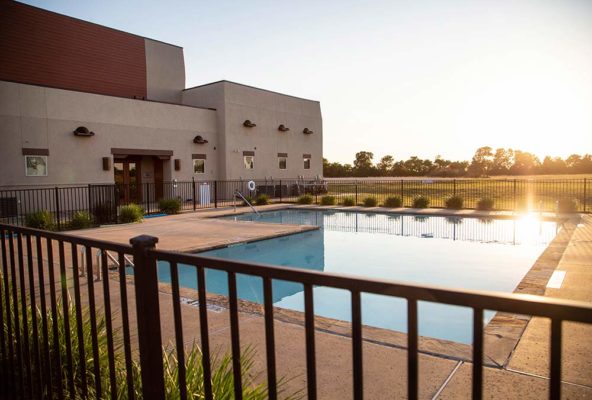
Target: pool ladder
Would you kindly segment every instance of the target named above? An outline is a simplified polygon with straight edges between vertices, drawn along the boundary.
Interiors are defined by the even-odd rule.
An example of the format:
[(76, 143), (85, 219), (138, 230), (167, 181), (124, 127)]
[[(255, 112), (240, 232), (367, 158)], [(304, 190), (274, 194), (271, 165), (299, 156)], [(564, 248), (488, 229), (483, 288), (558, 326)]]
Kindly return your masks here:
[[(98, 249), (96, 256), (96, 268), (92, 268), (93, 275), (97, 276), (96, 277), (96, 281), (101, 281), (101, 269), (100, 267), (102, 252), (105, 251), (107, 258), (112, 261), (115, 267), (110, 266), (109, 269), (116, 269), (120, 267), (119, 261), (108, 251), (104, 250)], [(81, 277), (85, 276), (86, 270), (86, 248), (82, 247), (80, 250), (80, 266), (78, 272)], [(134, 267), (132, 260), (126, 255), (124, 256), (125, 267), (129, 266)]]
[[(239, 190), (235, 190), (234, 194), (235, 198), (238, 197), (244, 201), (251, 209), (257, 216), (260, 216), (259, 212), (255, 209), (253, 205), (245, 198)], [(234, 212), (236, 212), (236, 204), (234, 204)]]

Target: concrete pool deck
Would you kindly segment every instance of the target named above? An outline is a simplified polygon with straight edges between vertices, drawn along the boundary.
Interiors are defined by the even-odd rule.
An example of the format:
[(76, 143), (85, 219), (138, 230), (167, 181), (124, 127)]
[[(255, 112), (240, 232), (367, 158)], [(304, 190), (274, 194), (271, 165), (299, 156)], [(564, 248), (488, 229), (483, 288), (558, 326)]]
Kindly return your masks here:
[[(141, 224), (113, 226), (71, 233), (79, 236), (128, 243), (130, 237), (140, 234), (149, 234), (160, 237), (158, 248), (179, 251), (192, 251), (252, 240), (297, 232), (296, 227), (261, 224), (227, 221), (207, 220), (232, 211), (219, 209), (147, 220)], [(501, 365), (486, 368), (484, 374), (485, 398), (545, 398), (548, 386), (549, 324), (545, 319), (533, 318), (527, 324), (506, 362)], [(561, 250), (551, 249), (539, 259), (547, 269), (565, 271), (565, 278), (560, 288), (543, 290), (545, 296), (592, 302), (592, 216), (583, 216)], [(351, 398), (351, 343), (344, 324), (342, 333), (327, 330), (323, 320), (316, 318), (317, 378), (319, 398)], [(373, 399), (406, 397), (406, 351), (400, 347), (366, 338), (370, 329), (364, 326), (364, 380), (366, 397)], [(423, 353), (420, 357), (420, 397), (449, 399), (470, 398), (471, 363), (465, 359)], [(592, 326), (566, 323), (564, 327), (563, 370), (563, 398), (592, 398)], [(306, 388), (304, 329), (299, 323), (282, 317), (279, 308), (275, 322), (278, 375), (292, 378), (287, 384), (288, 392)], [(257, 312), (242, 312), (240, 316), (241, 345), (254, 347), (256, 351), (255, 370), (265, 372), (265, 333), (263, 317)], [(225, 307), (209, 307), (209, 329), (213, 346), (226, 352), (230, 345), (229, 314)], [(171, 295), (164, 284), (160, 295), (163, 344), (174, 341)], [(195, 340), (199, 343), (198, 307), (182, 304), (184, 340), (188, 345)], [(446, 215), (469, 216), (494, 216), (489, 213), (445, 210)], [(420, 210), (415, 214), (432, 215), (443, 215), (441, 210)], [(134, 310), (132, 283), (128, 284), (130, 310)], [(113, 281), (113, 308), (117, 303), (117, 283)], [(287, 206), (275, 205), (258, 209), (279, 209)], [(192, 298), (192, 292), (183, 290), (182, 296)], [(490, 349), (496, 343), (486, 342), (486, 354)], [(194, 236), (189, 241), (183, 236), (189, 233)], [(130, 316), (133, 324), (136, 318), (133, 311)], [(264, 382), (265, 374), (256, 379)], [(548, 279), (548, 273), (539, 279)]]

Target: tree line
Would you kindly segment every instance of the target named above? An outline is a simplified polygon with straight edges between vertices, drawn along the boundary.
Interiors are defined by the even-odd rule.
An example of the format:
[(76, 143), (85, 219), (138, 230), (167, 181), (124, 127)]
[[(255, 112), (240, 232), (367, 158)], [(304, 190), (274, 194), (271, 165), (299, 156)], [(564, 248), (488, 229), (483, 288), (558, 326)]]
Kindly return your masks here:
[(493, 149), (487, 146), (477, 149), (471, 161), (457, 161), (447, 160), (438, 155), (433, 161), (413, 156), (406, 160), (396, 161), (393, 156), (387, 155), (381, 158), (379, 162), (374, 163), (374, 153), (366, 151), (356, 153), (353, 164), (334, 162), (323, 159), (323, 172), (325, 177), (348, 177), (415, 176), (456, 177), (481, 177), (501, 175), (567, 174), (592, 173), (592, 154), (583, 155), (573, 154), (566, 158), (546, 156), (542, 161), (535, 155), (525, 151), (502, 148)]

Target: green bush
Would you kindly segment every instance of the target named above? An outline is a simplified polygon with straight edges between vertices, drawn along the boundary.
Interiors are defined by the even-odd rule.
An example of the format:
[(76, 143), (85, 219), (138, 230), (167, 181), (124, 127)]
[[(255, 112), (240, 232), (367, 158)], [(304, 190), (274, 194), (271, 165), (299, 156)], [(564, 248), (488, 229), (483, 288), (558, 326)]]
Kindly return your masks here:
[(446, 199), (445, 204), (446, 208), (449, 209), (453, 209), (458, 210), (463, 208), (463, 198), (459, 196), (453, 196)]
[(25, 220), (25, 225), (30, 228), (46, 230), (54, 230), (53, 218), (53, 214), (46, 210), (40, 210), (26, 215)]
[(250, 203), (252, 205), (254, 202), (252, 197), (250, 196), (244, 196), (244, 199), (242, 201), (242, 205), (245, 206), (249, 206)]
[(413, 199), (413, 208), (425, 208), (429, 207), (430, 201), (430, 199), (424, 196), (419, 196)]
[(336, 201), (335, 197), (334, 196), (326, 195), (328, 196), (323, 196), (321, 199), (321, 205), (328, 206), (335, 205)]
[(68, 225), (69, 229), (75, 230), (80, 229), (87, 229), (92, 227), (93, 223), (92, 216), (86, 211), (78, 211), (74, 213), (72, 218)]
[(364, 198), (363, 203), (364, 207), (376, 207), (378, 203), (376, 198), (372, 196), (371, 196)]
[(120, 212), (119, 218), (121, 223), (125, 223), (140, 222), (143, 218), (144, 211), (142, 207), (141, 207), (136, 204), (132, 203), (121, 207)]
[[(95, 377), (99, 379), (103, 392), (102, 398), (109, 398), (112, 390), (110, 378), (109, 338), (106, 316), (100, 310), (96, 310), (95, 315), (91, 318), (90, 308), (83, 304), (78, 313), (74, 301), (67, 301), (67, 308), (57, 307), (55, 315), (46, 312), (37, 307), (33, 308), (29, 301), (24, 307), (19, 298), (15, 305), (9, 309), (2, 307), (4, 325), (0, 327), (5, 333), (5, 340), (15, 347), (23, 338), (17, 338), (15, 330), (8, 330), (6, 321), (9, 312), (13, 323), (18, 320), (20, 327), (26, 322), (31, 327), (34, 316), (37, 321), (47, 319), (47, 326), (58, 328), (48, 330), (47, 362), (57, 366), (60, 360), (67, 360), (70, 353), (78, 356), (71, 358), (70, 370), (75, 371), (73, 383), (76, 392), (81, 394), (83, 383), (88, 389), (88, 398), (98, 398), (95, 388)], [(232, 356), (229, 352), (212, 352), (211, 357), (211, 378), (213, 399), (234, 399)], [(240, 364), (243, 380), (243, 398), (252, 400), (267, 399), (269, 395), (267, 385), (256, 381), (257, 376), (254, 361), (257, 355), (253, 347), (247, 346), (241, 350)], [(205, 399), (204, 386), (204, 375), (201, 349), (194, 343), (185, 350), (185, 362), (187, 391), (191, 399)], [(113, 355), (112, 359), (117, 385), (116, 393), (112, 396), (119, 399), (128, 398), (128, 386), (124, 343), (120, 330), (114, 329), (112, 333)], [(176, 348), (169, 343), (162, 347), (165, 399), (176, 399), (180, 397), (178, 380), (179, 368)], [(68, 387), (68, 375), (59, 369), (51, 369), (51, 376), (44, 376), (43, 382), (39, 381), (34, 382), (43, 385), (42, 392), (47, 393), (50, 384), (54, 393), (58, 392), (58, 383), (63, 387)], [(131, 363), (131, 373), (134, 397), (139, 400), (146, 397), (142, 390), (140, 366), (139, 361), (134, 358)], [(300, 392), (287, 393), (286, 383), (290, 380), (280, 376), (277, 383), (278, 394), (283, 398), (291, 399), (300, 398)], [(16, 369), (14, 379), (3, 383), (9, 393), (18, 391), (18, 382), (28, 377), (21, 375), (20, 370)], [(34, 337), (34, 330), (28, 329), (28, 352), (33, 355), (40, 337)], [(10, 365), (18, 365), (17, 354), (12, 353), (12, 359), (5, 353), (0, 361), (3, 367)], [(97, 344), (98, 358), (94, 358), (94, 343)], [(99, 376), (95, 375), (95, 360), (99, 366), (98, 370)], [(84, 354), (83, 364), (78, 354)], [(62, 305), (62, 299), (56, 298), (57, 303)], [(84, 368), (85, 381), (80, 372)], [(41, 373), (43, 369), (36, 369), (34, 373)], [(0, 286), (3, 279), (0, 275)], [(84, 348), (79, 348), (80, 342)]]
[(476, 208), (479, 210), (489, 211), (494, 209), (494, 201), (492, 198), (486, 197), (478, 200)]
[(116, 216), (116, 211), (113, 206), (111, 202), (106, 202), (102, 203), (96, 204), (92, 211), (96, 223), (100, 225), (101, 224), (116, 222), (114, 217)]
[(159, 208), (161, 212), (168, 214), (178, 214), (181, 208), (181, 201), (178, 199), (161, 199), (159, 202)]
[(578, 204), (576, 199), (561, 199), (557, 201), (557, 208), (558, 212), (563, 213), (573, 213), (577, 211)]
[(313, 202), (313, 197), (310, 195), (306, 194), (299, 197), (298, 196), (297, 203), (300, 204), (312, 204)]
[(259, 194), (256, 199), (256, 205), (258, 205), (260, 206), (269, 204), (269, 196), (266, 194)]
[(355, 199), (352, 197), (345, 197), (342, 202), (342, 205), (348, 207), (355, 206)]
[(390, 208), (397, 208), (402, 207), (402, 201), (401, 197), (397, 196), (393, 196), (391, 197), (387, 197), (384, 202), (384, 206)]

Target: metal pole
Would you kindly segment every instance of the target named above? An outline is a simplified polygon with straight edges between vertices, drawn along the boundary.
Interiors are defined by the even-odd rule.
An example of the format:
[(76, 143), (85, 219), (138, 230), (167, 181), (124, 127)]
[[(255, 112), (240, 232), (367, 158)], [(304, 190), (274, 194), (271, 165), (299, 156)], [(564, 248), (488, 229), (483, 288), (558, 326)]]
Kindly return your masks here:
[(587, 178), (584, 178), (583, 193), (583, 212), (586, 213), (587, 203), (586, 193), (587, 189)]
[(516, 185), (517, 181), (518, 180), (514, 179), (513, 184), (513, 209), (515, 213), (517, 205), (516, 190)]
[(196, 209), (196, 190), (195, 179), (196, 178), (192, 177), (192, 193), (193, 211), (197, 210)]
[(133, 253), (137, 322), (142, 388), (144, 399), (160, 399), (165, 398), (163, 370), (163, 360), (161, 334), (158, 283), (156, 258), (148, 252), (155, 249), (158, 238), (146, 235), (141, 235), (130, 239), (130, 243), (133, 247)]
[(404, 208), (405, 205), (404, 200), (404, 183), (402, 178), (400, 182), (401, 196), (401, 204)]
[(214, 202), (215, 208), (218, 208), (218, 204), (217, 187), (218, 186), (217, 183), (218, 181), (214, 181)]
[(59, 189), (56, 185), (55, 190), (55, 198), (56, 206), (55, 204), (56, 213), (57, 227), (59, 231), (61, 228), (60, 217), (60, 213), (59, 194)]
[(453, 179), (453, 196), (456, 196), (456, 179)]
[(279, 185), (279, 201), (282, 202), (282, 181), (280, 178)]
[(358, 183), (356, 180), (355, 187), (355, 205), (359, 204), (358, 203)]

